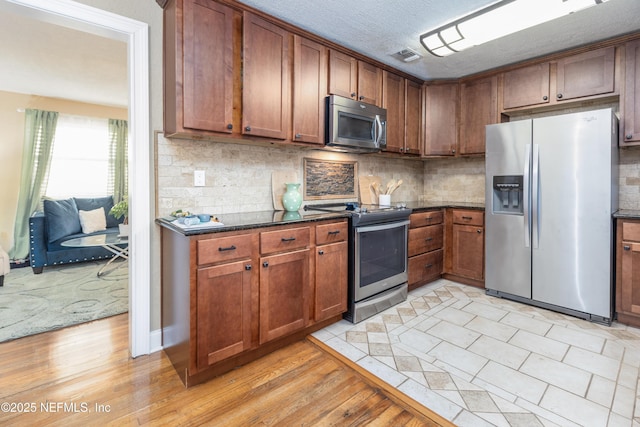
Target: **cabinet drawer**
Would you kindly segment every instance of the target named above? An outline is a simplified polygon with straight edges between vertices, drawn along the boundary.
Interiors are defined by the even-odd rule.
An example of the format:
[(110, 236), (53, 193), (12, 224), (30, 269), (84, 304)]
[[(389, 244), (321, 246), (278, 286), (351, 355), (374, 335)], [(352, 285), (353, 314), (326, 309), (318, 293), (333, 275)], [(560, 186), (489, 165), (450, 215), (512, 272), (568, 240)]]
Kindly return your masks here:
[(640, 222), (631, 222), (623, 221), (622, 224), (622, 239), (625, 241), (633, 241), (640, 242)]
[(410, 229), (409, 232), (408, 255), (412, 256), (442, 248), (443, 244), (443, 234), (444, 226), (441, 224), (439, 225)]
[(303, 227), (301, 228), (296, 228), (260, 233), (260, 250), (261, 254), (274, 253), (308, 247), (310, 240), (310, 227)]
[(347, 240), (348, 226), (346, 222), (340, 222), (331, 224), (317, 225), (315, 231), (316, 245), (322, 245), (330, 243), (334, 243), (343, 241)]
[(484, 212), (480, 211), (457, 210), (453, 210), (453, 223), (458, 224), (472, 225), (479, 226), (483, 226), (484, 224), (483, 217), (484, 219)]
[(255, 240), (257, 244), (257, 235), (248, 234), (204, 240), (197, 241), (197, 264), (201, 265), (214, 263), (231, 261), (251, 257), (252, 250)]
[(410, 216), (410, 228), (414, 228), (427, 226), (439, 224), (443, 222), (443, 211), (439, 210), (440, 211), (432, 211), (412, 213)]
[(408, 265), (408, 284), (416, 284), (428, 281), (427, 280), (439, 277), (442, 273), (443, 269), (443, 251), (440, 250), (435, 251), (409, 258)]

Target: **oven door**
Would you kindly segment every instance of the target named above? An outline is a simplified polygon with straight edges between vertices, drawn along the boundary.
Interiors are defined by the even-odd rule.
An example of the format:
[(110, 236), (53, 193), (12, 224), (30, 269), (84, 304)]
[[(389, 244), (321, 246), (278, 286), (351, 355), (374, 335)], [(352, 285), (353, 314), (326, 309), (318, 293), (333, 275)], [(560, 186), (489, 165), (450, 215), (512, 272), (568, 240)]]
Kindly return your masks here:
[(407, 255), (407, 244), (409, 220), (402, 220), (388, 223), (355, 227), (354, 256), (354, 296), (356, 302), (367, 298), (406, 282), (408, 278), (407, 267), (408, 260)]

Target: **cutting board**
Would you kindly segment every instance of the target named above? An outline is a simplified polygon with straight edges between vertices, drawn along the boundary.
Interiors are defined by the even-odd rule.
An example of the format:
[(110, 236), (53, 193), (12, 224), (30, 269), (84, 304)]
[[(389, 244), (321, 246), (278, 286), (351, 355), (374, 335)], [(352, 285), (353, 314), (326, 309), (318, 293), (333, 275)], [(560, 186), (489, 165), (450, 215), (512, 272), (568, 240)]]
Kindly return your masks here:
[(378, 204), (378, 200), (376, 200), (375, 196), (371, 188), (371, 184), (375, 182), (381, 184), (382, 179), (378, 176), (367, 175), (369, 176), (358, 176), (359, 182), (360, 204)]
[(272, 174), (272, 193), (274, 210), (284, 210), (282, 202), (282, 197), (286, 190), (286, 183), (299, 183), (298, 176), (295, 171), (273, 171)]

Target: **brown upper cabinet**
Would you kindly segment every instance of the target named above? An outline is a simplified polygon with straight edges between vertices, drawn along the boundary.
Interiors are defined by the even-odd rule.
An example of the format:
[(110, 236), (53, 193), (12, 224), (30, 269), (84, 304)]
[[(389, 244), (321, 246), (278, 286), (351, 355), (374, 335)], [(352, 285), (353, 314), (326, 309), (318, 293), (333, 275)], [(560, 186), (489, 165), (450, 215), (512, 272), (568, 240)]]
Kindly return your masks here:
[(548, 105), (558, 105), (567, 101), (574, 101), (579, 99), (615, 95), (618, 90), (615, 83), (616, 48), (612, 46), (562, 58), (552, 62), (547, 62), (519, 68), (502, 73), (502, 111), (507, 111), (524, 107), (530, 107)]
[(267, 137), (278, 139), (287, 139), (290, 129), (290, 90), (291, 86), (290, 73), (290, 33), (281, 28), (262, 19), (250, 13), (244, 12), (244, 43), (243, 54), (244, 58), (242, 103), (242, 133), (246, 135)]
[(521, 107), (545, 104), (549, 103), (550, 84), (549, 63), (542, 63), (503, 73), (503, 110)]
[(346, 54), (334, 50), (330, 50), (329, 63), (329, 93), (342, 96), (380, 106), (382, 106), (382, 70), (374, 65), (358, 60)]
[(293, 106), (293, 127), (293, 141), (319, 144), (324, 144), (324, 136), (325, 98), (327, 94), (328, 48), (320, 44), (296, 35), (294, 39)]
[(625, 83), (623, 97), (621, 101), (622, 111), (620, 127), (620, 137), (621, 145), (628, 146), (640, 144), (640, 40), (635, 40), (625, 44)]
[(387, 111), (387, 146), (385, 151), (418, 156), (421, 152), (420, 134), (421, 112), (421, 85), (385, 70), (383, 74), (383, 88), (382, 105)]
[(423, 152), (424, 156), (454, 156), (457, 150), (457, 124), (458, 94), (459, 86), (456, 82), (455, 83), (442, 84), (426, 85), (424, 91), (425, 118), (424, 129), (425, 127), (424, 148)]
[(485, 154), (485, 126), (489, 124), (498, 123), (497, 89), (497, 75), (484, 78), (478, 79), (465, 82), (460, 85), (460, 122), (458, 139), (459, 143), (459, 155)]
[(164, 14), (164, 70), (165, 76), (164, 99), (164, 131), (167, 136), (199, 134), (210, 132), (232, 133), (235, 124), (233, 115), (234, 97), (234, 76), (239, 75), (240, 61), (239, 55), (235, 55), (234, 44), (240, 41), (241, 15), (230, 8), (209, 0), (194, 0), (181, 2), (170, 2)]

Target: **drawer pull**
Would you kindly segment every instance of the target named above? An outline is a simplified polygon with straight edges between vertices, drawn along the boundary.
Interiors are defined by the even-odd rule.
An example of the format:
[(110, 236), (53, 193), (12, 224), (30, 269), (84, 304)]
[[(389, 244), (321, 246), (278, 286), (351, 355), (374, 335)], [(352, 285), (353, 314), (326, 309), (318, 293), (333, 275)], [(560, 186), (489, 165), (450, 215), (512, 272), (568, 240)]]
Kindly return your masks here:
[(427, 237), (425, 240), (428, 242), (432, 241), (433, 239), (433, 237)]
[(281, 238), (282, 243), (283, 242), (287, 242), (294, 241), (297, 239), (294, 237), (291, 237), (287, 238)]
[(431, 262), (430, 264), (426, 264), (425, 267), (427, 269), (432, 268), (433, 266), (433, 265)]
[(338, 230), (334, 230), (336, 231), (329, 231), (328, 234), (331, 235), (336, 235), (340, 233), (340, 231)]
[(262, 265), (264, 266), (262, 267), (268, 267), (269, 265), (268, 261), (264, 261)]
[(252, 265), (251, 264), (247, 264), (246, 266), (245, 264), (245, 270), (250, 271), (252, 269)]
[(623, 249), (626, 251), (629, 251), (631, 249), (630, 246), (626, 245), (624, 247), (623, 245)]
[(465, 220), (470, 220), (473, 218), (469, 216), (462, 216), (462, 219)]
[(320, 255), (324, 255), (324, 251), (323, 250), (319, 250), (318, 253)]
[(235, 250), (236, 248), (233, 244), (232, 246), (226, 247), (220, 247), (218, 248), (219, 252)]

